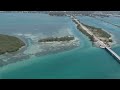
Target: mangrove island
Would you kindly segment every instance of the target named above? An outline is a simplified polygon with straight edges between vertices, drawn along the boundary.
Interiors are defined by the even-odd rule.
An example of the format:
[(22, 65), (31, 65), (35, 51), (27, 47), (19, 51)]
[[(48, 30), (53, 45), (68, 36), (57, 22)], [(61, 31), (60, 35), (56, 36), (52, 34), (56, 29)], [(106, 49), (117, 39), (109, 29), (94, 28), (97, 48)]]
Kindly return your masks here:
[(7, 53), (5, 52), (9, 53), (14, 52), (18, 50), (23, 46), (25, 46), (25, 43), (18, 38), (13, 36), (6, 35), (0, 34), (0, 55), (3, 54)]
[(77, 25), (77, 29), (79, 30), (84, 34), (89, 37), (89, 38), (92, 42), (96, 42), (99, 40), (96, 40), (96, 37), (105, 44), (110, 47), (110, 45), (113, 41), (110, 34), (103, 30), (101, 29), (103, 28), (99, 28), (92, 26), (87, 25), (83, 23), (82, 23), (73, 16), (72, 17), (72, 21)]
[(65, 36), (63, 37), (51, 37), (43, 39), (40, 39), (39, 42), (48, 42), (59, 41), (57, 42), (62, 41), (67, 41), (74, 40), (74, 37), (72, 36)]

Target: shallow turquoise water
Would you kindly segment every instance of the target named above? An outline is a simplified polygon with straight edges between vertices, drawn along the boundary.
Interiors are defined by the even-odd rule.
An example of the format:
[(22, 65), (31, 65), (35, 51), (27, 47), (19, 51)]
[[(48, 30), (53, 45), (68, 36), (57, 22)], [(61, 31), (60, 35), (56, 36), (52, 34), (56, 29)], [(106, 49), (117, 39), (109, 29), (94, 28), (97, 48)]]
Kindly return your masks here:
[[(20, 62), (14, 63), (16, 64), (11, 64), (2, 68), (0, 68), (0, 78), (40, 78), (44, 79), (49, 78), (83, 78), (94, 78), (92, 79), (99, 78), (120, 78), (120, 63), (119, 63), (103, 49), (92, 47), (92, 44), (87, 37), (77, 30), (73, 22), (68, 18), (64, 18), (63, 21), (60, 21), (62, 17), (55, 17), (54, 19), (53, 18), (53, 17), (46, 15), (47, 21), (42, 18), (44, 23), (48, 23), (50, 17), (51, 22), (50, 20), (49, 24), (50, 24), (54, 21), (51, 20), (54, 20), (55, 19), (56, 22), (65, 22), (66, 20), (66, 24), (65, 25), (69, 27), (74, 34), (80, 39), (80, 45), (78, 48), (72, 49), (72, 50), (54, 54), (46, 55), (47, 56), (35, 57), (31, 58), (31, 59)], [(95, 25), (103, 28), (108, 31), (111, 30), (111, 31), (114, 29), (116, 33), (112, 33), (115, 35), (119, 33), (119, 29), (110, 25), (106, 26), (105, 23), (99, 21), (89, 17), (79, 17), (79, 19), (87, 24)], [(120, 55), (120, 49), (119, 44), (115, 47), (112, 49)], [(120, 35), (115, 38), (120, 39)], [(38, 14), (36, 17), (36, 18), (40, 18)]]
[(111, 17), (107, 18), (109, 17), (100, 18), (99, 16), (100, 19), (113, 23), (117, 25), (120, 25), (120, 17), (109, 16)]
[[(75, 49), (67, 52), (57, 53), (59, 54), (50, 55), (38, 58), (34, 58), (30, 60), (22, 62), (20, 62), (15, 65), (10, 65), (3, 70), (2, 73), (2, 78), (120, 78), (118, 77), (120, 76), (116, 77), (116, 73), (118, 75), (120, 71), (120, 64), (109, 55), (108, 53), (101, 49), (91, 48), (90, 48), (86, 46), (86, 49), (82, 48)], [(92, 53), (93, 52), (95, 53)], [(24, 64), (26, 65), (23, 65)]]
[(0, 33), (12, 34), (17, 33), (22, 33), (26, 34), (31, 33), (29, 34), (43, 33), (48, 35), (52, 35), (55, 32), (66, 29), (68, 27), (66, 23), (68, 18), (69, 17), (50, 17), (49, 15), (45, 14), (33, 13), (35, 14), (31, 13), (0, 13)]

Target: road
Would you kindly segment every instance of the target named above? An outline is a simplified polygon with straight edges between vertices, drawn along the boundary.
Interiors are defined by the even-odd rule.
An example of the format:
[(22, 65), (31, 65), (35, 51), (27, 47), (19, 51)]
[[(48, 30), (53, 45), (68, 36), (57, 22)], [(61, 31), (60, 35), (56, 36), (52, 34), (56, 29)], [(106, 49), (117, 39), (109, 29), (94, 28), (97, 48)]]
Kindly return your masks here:
[(102, 42), (104, 41), (102, 41), (97, 37), (85, 26), (80, 23), (75, 17), (71, 16), (72, 19), (75, 20), (76, 23), (80, 25), (82, 29), (86, 31), (89, 35), (93, 36), (95, 40), (99, 45), (101, 48), (104, 48), (108, 46)]
[(112, 54), (112, 56), (116, 58), (116, 59), (120, 61), (120, 59), (119, 55), (118, 55), (109, 47), (105, 44), (104, 43), (103, 41), (102, 41), (97, 37), (85, 26), (80, 23), (75, 17), (71, 16), (72, 19), (75, 20), (76, 23), (81, 26), (82, 29), (86, 31), (89, 35), (93, 36), (95, 40), (98, 44), (100, 47), (100, 48), (104, 48), (106, 50), (111, 54)]

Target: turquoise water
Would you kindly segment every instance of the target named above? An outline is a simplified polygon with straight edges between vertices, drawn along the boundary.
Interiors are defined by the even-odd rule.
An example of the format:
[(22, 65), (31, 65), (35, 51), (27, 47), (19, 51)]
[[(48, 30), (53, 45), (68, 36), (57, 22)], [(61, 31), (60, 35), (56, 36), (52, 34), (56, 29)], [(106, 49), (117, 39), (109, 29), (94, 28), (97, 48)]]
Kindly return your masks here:
[[(31, 23), (35, 24), (34, 23), (38, 24), (37, 22), (43, 23), (46, 25), (51, 26), (57, 30), (59, 30), (59, 28), (63, 28), (62, 26), (63, 22), (64, 24), (65, 29), (67, 26), (80, 40), (80, 46), (77, 48), (67, 51), (54, 54), (46, 55), (47, 56), (35, 57), (31, 58), (28, 60), (23, 61), (8, 65), (9, 66), (5, 66), (2, 68), (0, 68), (0, 78), (38, 78), (42, 79), (51, 78), (55, 79), (58, 78), (73, 78), (71, 79), (78, 78), (83, 79), (88, 78), (92, 79), (101, 78), (105, 79), (108, 78), (120, 78), (120, 63), (119, 63), (103, 49), (97, 48), (92, 46), (92, 44), (87, 37), (77, 30), (74, 23), (67, 17), (53, 17), (46, 15), (40, 14), (36, 14), (36, 16), (33, 16), (33, 14), (28, 14), (30, 15), (28, 19), (29, 21), (29, 18), (31, 22), (31, 17), (35, 17), (34, 18)], [(111, 31), (112, 34), (116, 36), (116, 40), (118, 40), (117, 46), (114, 46), (112, 49), (120, 55), (120, 49), (119, 42), (120, 38), (119, 34), (120, 30), (117, 28), (111, 25), (107, 24), (107, 26), (104, 22), (97, 20), (96, 20), (90, 17), (78, 17), (81, 21), (82, 22), (92, 25), (101, 27), (108, 31)], [(27, 17), (27, 14), (23, 14), (25, 15), (19, 16), (19, 18)], [(50, 28), (43, 32), (45, 32), (48, 30), (50, 30), (50, 32), (57, 32), (55, 31), (51, 31), (51, 29)], [(4, 17), (8, 17), (7, 15), (5, 16), (4, 15), (2, 16), (0, 16), (1, 19), (4, 16)], [(18, 20), (18, 15), (15, 14), (14, 19), (16, 16)], [(42, 19), (42, 21), (41, 22), (36, 18)], [(23, 32), (29, 32), (29, 29), (26, 31)], [(22, 24), (22, 19), (21, 22), (18, 22)], [(50, 25), (49, 25), (48, 25), (48, 20)], [(58, 27), (56, 28), (56, 25), (58, 25)], [(44, 31), (40, 31), (38, 32), (42, 32)], [(44, 15), (43, 16), (43, 17), (40, 16)], [(61, 26), (59, 26), (60, 23)], [(42, 24), (41, 27), (43, 27)], [(26, 27), (28, 28), (29, 27), (25, 26)], [(8, 32), (8, 30), (5, 31)]]
[(120, 25), (120, 17), (118, 17), (110, 16), (109, 18), (107, 17), (102, 18), (98, 17), (98, 18), (112, 23), (112, 22), (117, 25)]
[(0, 13), (0, 33), (12, 34), (17, 33), (22, 33), (26, 34), (31, 33), (29, 34), (43, 33), (48, 35), (52, 35), (55, 32), (62, 30), (64, 30), (64, 32), (65, 32), (64, 28), (65, 29), (68, 27), (66, 23), (68, 22), (68, 17), (50, 17), (50, 16), (46, 14), (30, 13)]

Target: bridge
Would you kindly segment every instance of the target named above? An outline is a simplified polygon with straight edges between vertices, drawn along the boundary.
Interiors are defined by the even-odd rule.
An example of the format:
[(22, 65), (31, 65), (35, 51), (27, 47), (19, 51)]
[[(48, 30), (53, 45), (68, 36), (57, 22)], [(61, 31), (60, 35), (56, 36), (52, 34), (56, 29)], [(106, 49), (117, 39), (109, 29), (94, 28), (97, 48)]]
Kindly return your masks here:
[(106, 50), (111, 54), (112, 54), (112, 56), (116, 58), (116, 59), (120, 61), (120, 59), (119, 55), (116, 54), (113, 50), (108, 47), (105, 47)]
[(120, 61), (120, 56), (115, 53), (112, 49), (105, 44), (104, 43), (103, 41), (102, 41), (91, 32), (88, 28), (83, 25), (73, 16), (71, 16), (72, 19), (79, 25), (80, 25), (82, 29), (86, 31), (89, 35), (93, 36), (93, 37), (99, 45), (99, 47), (104, 49), (110, 53), (113, 57)]

